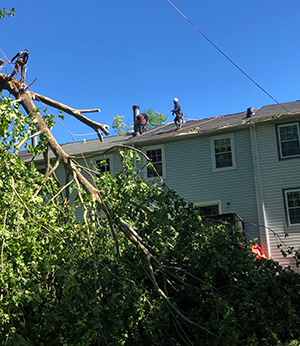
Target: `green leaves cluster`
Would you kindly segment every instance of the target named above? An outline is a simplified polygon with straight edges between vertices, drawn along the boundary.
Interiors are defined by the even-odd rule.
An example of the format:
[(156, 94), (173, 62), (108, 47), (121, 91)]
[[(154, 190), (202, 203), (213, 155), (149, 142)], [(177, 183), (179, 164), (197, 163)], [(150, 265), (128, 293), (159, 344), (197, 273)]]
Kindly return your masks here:
[[(140, 172), (132, 163), (140, 159), (135, 151), (120, 152), (125, 169), (113, 178), (107, 173), (95, 175), (95, 181), (101, 193), (103, 204), (96, 208), (91, 197), (75, 184), (72, 188), (78, 195), (76, 205), (64, 204), (64, 190), (54, 178), (46, 178), (37, 171), (33, 163), (26, 165), (18, 158), (19, 145), (36, 129), (32, 119), (24, 116), (16, 109), (11, 107), (10, 99), (0, 101), (0, 138), (0, 345), (26, 346), (41, 345), (112, 345), (160, 345), (164, 346), (195, 345), (297, 345), (300, 338), (300, 276), (291, 271), (283, 270), (276, 262), (256, 259), (249, 251), (240, 248), (238, 240), (244, 244), (243, 236), (238, 229), (233, 233), (232, 228), (216, 223), (204, 224), (197, 210), (165, 185), (155, 181), (148, 183), (141, 178)], [(126, 236), (121, 227), (123, 221), (135, 230), (140, 246)], [(75, 216), (84, 212), (85, 222)], [(44, 149), (40, 145), (38, 153)]]
[(2, 8), (4, 9), (0, 10), (0, 19), (5, 17), (8, 16), (8, 17), (10, 16), (14, 16), (16, 13), (15, 8), (10, 9), (12, 10), (7, 10), (6, 8)]
[[(148, 122), (145, 127), (147, 131), (148, 130), (154, 127), (159, 126), (165, 124), (168, 117), (163, 113), (165, 112), (158, 113), (160, 112), (155, 112), (151, 107), (149, 110), (145, 110), (148, 116)], [(128, 127), (123, 121), (125, 116), (121, 115), (116, 115), (113, 120), (113, 122), (112, 126), (114, 130), (115, 134), (119, 135), (124, 134), (128, 131)], [(133, 129), (133, 126), (129, 127)]]
[(160, 112), (153, 112), (155, 111), (151, 108), (147, 110), (144, 111), (147, 113), (149, 120), (146, 126), (146, 130), (148, 130), (154, 127), (163, 125), (164, 124), (165, 124), (168, 117), (165, 114), (164, 116), (164, 112), (158, 113)]
[(117, 135), (125, 134), (126, 132), (126, 125), (123, 121), (124, 117), (123, 115), (119, 116), (120, 115), (116, 115), (113, 120), (112, 129), (113, 127), (114, 131), (116, 134)]
[[(276, 262), (258, 259), (247, 250), (241, 249), (245, 244), (245, 238), (237, 228), (232, 234), (232, 226), (226, 226), (215, 223), (203, 224), (197, 210), (165, 185), (160, 186), (156, 181), (150, 184), (140, 178), (138, 172), (131, 162), (133, 153), (120, 152), (126, 169), (113, 179), (107, 174), (99, 177), (99, 187), (103, 192), (105, 203), (115, 224), (121, 219), (125, 220), (138, 230), (144, 244), (150, 246), (153, 256), (159, 259), (159, 264), (153, 264), (157, 282), (178, 310), (174, 319), (163, 298), (158, 296), (149, 276), (147, 280), (140, 278), (142, 271), (147, 272), (148, 265), (146, 259), (129, 242), (125, 252), (131, 259), (138, 258), (139, 267), (133, 264), (131, 271), (132, 275), (142, 281), (148, 299), (155, 308), (155, 315), (148, 306), (146, 311), (148, 315), (138, 321), (139, 333), (148, 345), (166, 345), (178, 344), (207, 345), (275, 345), (288, 342), (299, 337), (300, 316), (297, 312), (299, 308), (300, 276), (291, 271), (282, 269)], [(150, 333), (149, 321), (155, 321), (155, 337)], [(182, 319), (181, 313), (195, 324)]]

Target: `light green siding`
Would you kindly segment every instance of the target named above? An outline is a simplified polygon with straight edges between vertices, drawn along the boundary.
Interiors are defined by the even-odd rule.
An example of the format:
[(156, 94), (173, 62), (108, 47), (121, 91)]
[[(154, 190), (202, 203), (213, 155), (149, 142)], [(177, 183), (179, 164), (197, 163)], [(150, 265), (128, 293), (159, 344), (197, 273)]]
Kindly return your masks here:
[[(300, 245), (300, 227), (288, 227), (286, 218), (283, 191), (285, 189), (300, 188), (300, 158), (279, 160), (275, 123), (269, 123), (257, 124), (257, 136), (259, 151), (263, 189), (266, 211), (266, 219), (267, 225), (271, 230), (268, 231), (271, 254), (272, 258), (285, 266), (289, 265), (293, 266), (294, 261), (290, 258), (283, 259), (279, 249), (277, 248), (278, 240), (273, 234), (272, 230), (279, 234), (286, 245), (293, 246), (299, 251)], [(289, 237), (285, 238), (285, 233), (289, 233)], [(276, 123), (283, 123), (279, 119)], [(284, 122), (287, 122), (286, 118)], [(291, 121), (295, 121), (293, 118)]]
[[(208, 202), (220, 200), (222, 213), (237, 213), (245, 222), (245, 230), (250, 238), (259, 236), (255, 190), (249, 129), (245, 129), (232, 132), (228, 132), (228, 134), (233, 134), (236, 160), (236, 169), (218, 172), (213, 172), (210, 135), (201, 135), (183, 136), (179, 139), (178, 137), (171, 141), (162, 143), (156, 142), (156, 146), (163, 145), (165, 156), (165, 183), (186, 199), (196, 204), (204, 204)], [(144, 150), (149, 147), (143, 146)], [(222, 131), (222, 134), (227, 133)]]
[[(284, 259), (277, 247), (279, 239), (275, 237), (273, 231), (277, 233), (287, 245), (300, 249), (300, 227), (288, 227), (286, 217), (283, 190), (300, 188), (300, 158), (279, 160), (276, 131), (276, 125), (288, 121), (286, 116), (284, 120), (271, 118), (266, 121), (257, 122), (249, 121), (248, 125), (244, 123), (238, 126), (199, 133), (180, 133), (169, 138), (134, 142), (136, 148), (144, 152), (148, 149), (161, 148), (163, 156), (163, 177), (166, 184), (187, 200), (198, 206), (218, 204), (220, 214), (236, 213), (243, 219), (245, 228), (248, 238), (259, 238), (264, 251), (277, 261), (284, 266), (293, 265), (291, 258)], [(231, 139), (231, 150), (234, 151), (235, 161), (233, 168), (217, 169), (213, 164), (213, 153), (212, 148), (214, 139), (221, 135)], [(111, 172), (112, 176), (123, 168), (118, 152), (115, 150), (105, 155), (110, 158)], [(96, 161), (106, 158), (100, 151), (95, 150), (90, 158), (86, 159), (90, 168), (94, 167)], [(56, 173), (63, 185), (65, 181), (65, 171), (61, 166)], [(85, 167), (86, 162), (80, 158), (79, 163)], [(73, 202), (76, 195), (76, 190), (72, 196), (71, 202)], [(145, 163), (145, 161), (137, 166), (141, 168)], [(289, 238), (285, 238), (286, 233), (290, 234)], [(296, 122), (291, 117), (290, 122)], [(146, 174), (141, 175), (146, 179)], [(112, 144), (114, 139), (110, 138)]]

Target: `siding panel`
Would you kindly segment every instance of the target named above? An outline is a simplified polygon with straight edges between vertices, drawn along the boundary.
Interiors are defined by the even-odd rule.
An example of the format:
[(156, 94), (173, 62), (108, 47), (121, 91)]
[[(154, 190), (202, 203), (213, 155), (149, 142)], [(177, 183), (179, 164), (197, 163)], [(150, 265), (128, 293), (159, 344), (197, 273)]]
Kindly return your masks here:
[[(287, 226), (283, 194), (283, 189), (295, 188), (300, 187), (300, 158), (279, 160), (277, 143), (275, 122), (273, 124), (261, 124), (257, 127), (258, 131), (258, 141), (260, 157), (264, 196), (265, 200), (266, 210), (267, 226), (275, 232), (279, 234), (286, 245), (293, 246), (299, 250), (300, 246), (300, 228), (292, 228)], [(271, 254), (273, 259), (280, 262), (283, 266), (293, 265), (293, 260), (289, 258), (284, 259), (277, 247), (279, 240), (276, 236), (274, 236), (272, 231), (269, 231), (269, 237), (271, 249)], [(287, 232), (289, 236), (285, 238)], [(276, 123), (280, 123), (282, 121), (277, 121)]]
[[(249, 128), (234, 132), (234, 140), (236, 160), (236, 169), (219, 172), (213, 172), (211, 149), (210, 136), (206, 135), (193, 136), (185, 139), (176, 140), (164, 143), (166, 168), (166, 184), (186, 199), (196, 204), (216, 200), (221, 200), (222, 213), (229, 213), (236, 212), (245, 222), (245, 228), (250, 238), (259, 236), (254, 179), (253, 173), (251, 147), (250, 141)], [(160, 145), (157, 141), (156, 145)]]

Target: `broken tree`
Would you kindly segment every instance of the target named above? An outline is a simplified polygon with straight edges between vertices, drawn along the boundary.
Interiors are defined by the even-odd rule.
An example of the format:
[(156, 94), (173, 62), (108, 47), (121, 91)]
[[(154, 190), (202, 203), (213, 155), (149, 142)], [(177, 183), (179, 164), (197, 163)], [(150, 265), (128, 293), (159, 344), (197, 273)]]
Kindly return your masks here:
[(22, 83), (16, 79), (11, 79), (5, 74), (0, 74), (0, 91), (6, 90), (15, 97), (15, 101), (22, 105), (27, 114), (32, 114), (34, 117), (40, 134), (45, 134), (49, 139), (48, 144), (59, 162), (63, 164), (66, 174), (70, 175), (76, 178), (82, 186), (93, 198), (95, 202), (101, 204), (101, 200), (99, 196), (99, 192), (80, 172), (71, 158), (65, 152), (58, 143), (52, 134), (38, 110), (33, 101), (36, 100), (61, 110), (75, 117), (93, 129), (97, 134), (100, 140), (103, 141), (103, 137), (100, 131), (107, 135), (109, 134), (108, 130), (109, 126), (95, 122), (81, 114), (85, 112), (99, 111), (97, 110), (77, 110), (39, 94), (27, 90), (23, 92), (22, 89)]
[[(149, 183), (139, 178), (132, 166), (132, 157), (121, 152), (125, 169), (114, 179), (105, 174), (94, 177), (98, 184), (93, 186), (83, 177), (72, 157), (67, 155), (53, 137), (49, 128), (33, 103), (35, 96), (41, 100), (43, 96), (28, 91), (20, 92), (21, 83), (15, 80), (8, 81), (5, 75), (0, 75), (0, 89), (7, 89), (25, 109), (36, 122), (39, 134), (45, 133), (49, 139), (49, 145), (57, 159), (55, 164), (46, 174), (51, 174), (59, 163), (63, 164), (67, 173), (72, 176), (77, 186), (81, 185), (94, 200), (108, 214), (106, 219), (89, 219), (84, 209), (84, 224), (75, 222), (68, 216), (71, 206), (60, 203), (57, 192), (63, 190), (48, 180), (48, 188), (35, 199), (41, 186), (45, 181), (33, 166), (21, 164), (6, 150), (1, 151), (4, 158), (0, 172), (0, 185), (2, 207), (0, 215), (0, 303), (5, 311), (0, 322), (0, 326), (10, 323), (9, 328), (0, 334), (6, 338), (7, 344), (18, 344), (10, 341), (19, 332), (18, 343), (29, 340), (34, 344), (39, 344), (43, 334), (54, 344), (63, 342), (67, 345), (81, 344), (90, 345), (142, 345), (212, 345), (219, 346), (239, 343), (245, 345), (278, 344), (278, 340), (285, 342), (299, 337), (299, 277), (281, 269), (276, 263), (259, 260), (233, 244), (234, 231), (229, 237), (225, 226), (205, 227), (197, 211), (173, 191), (154, 182)], [(45, 97), (43, 103), (54, 105), (81, 119), (82, 111), (75, 110)], [(118, 230), (121, 256), (116, 255), (111, 237), (106, 235), (109, 228)], [(55, 191), (48, 204), (43, 198), (49, 191)], [(20, 166), (25, 173), (17, 180), (14, 175)], [(8, 132), (9, 123), (3, 116), (3, 133)], [(4, 105), (9, 118), (12, 104), (8, 100)], [(92, 128), (100, 131), (102, 126), (107, 131), (106, 125), (92, 123)], [(90, 198), (82, 199), (86, 205), (94, 207)], [(39, 211), (50, 206), (47, 217)], [(22, 304), (16, 305), (15, 297), (22, 298)], [(33, 184), (29, 174), (37, 176)], [(78, 194), (86, 198), (81, 188)], [(54, 266), (48, 259), (55, 258)], [(23, 193), (22, 187), (31, 187)], [(73, 340), (71, 332), (72, 328), (75, 334)], [(36, 247), (41, 250), (37, 256)], [(45, 266), (39, 267), (44, 260)], [(68, 258), (70, 251), (73, 257)], [(69, 259), (69, 267), (65, 266)]]

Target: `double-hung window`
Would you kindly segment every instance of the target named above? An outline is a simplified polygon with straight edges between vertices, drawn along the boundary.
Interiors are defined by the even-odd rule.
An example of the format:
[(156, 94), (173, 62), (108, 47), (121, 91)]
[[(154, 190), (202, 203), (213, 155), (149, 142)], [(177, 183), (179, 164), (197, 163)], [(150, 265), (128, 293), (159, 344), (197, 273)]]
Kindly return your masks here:
[(146, 174), (146, 178), (154, 178), (159, 176), (164, 178), (165, 174), (164, 155), (164, 148), (162, 147), (155, 147), (153, 148), (145, 149), (145, 152), (147, 156), (151, 161), (150, 162), (152, 163), (152, 167), (147, 167)]
[(300, 137), (299, 122), (292, 122), (294, 123), (283, 124), (277, 125), (277, 134), (279, 151), (279, 155), (281, 159), (288, 158), (300, 157)]
[(285, 204), (286, 210), (287, 220), (288, 226), (300, 226), (300, 188), (295, 189), (285, 190), (284, 191)]
[(100, 174), (104, 174), (106, 172), (112, 173), (111, 172), (110, 158), (104, 158), (106, 159), (96, 160), (96, 165)]
[(236, 168), (235, 158), (234, 143), (233, 135), (232, 134), (225, 136), (220, 136), (211, 138), (212, 159), (213, 163), (213, 171), (220, 171), (234, 169)]

